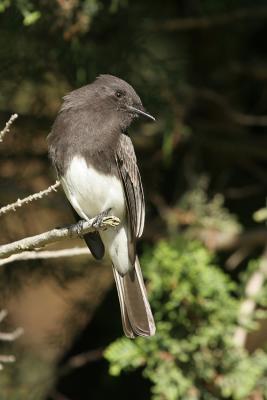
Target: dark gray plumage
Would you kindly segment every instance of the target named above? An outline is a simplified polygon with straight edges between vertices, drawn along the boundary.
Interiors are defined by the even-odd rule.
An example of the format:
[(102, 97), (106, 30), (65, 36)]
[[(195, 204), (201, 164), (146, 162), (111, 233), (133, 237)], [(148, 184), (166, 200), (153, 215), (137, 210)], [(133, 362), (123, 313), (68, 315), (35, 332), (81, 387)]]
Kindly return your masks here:
[(50, 156), (59, 176), (66, 194), (74, 210), (76, 218), (90, 218), (109, 209), (111, 214), (118, 216), (122, 220), (119, 229), (85, 235), (85, 240), (94, 257), (98, 259), (102, 258), (106, 249), (112, 261), (113, 270), (119, 297), (124, 331), (128, 337), (143, 336), (152, 336), (155, 332), (154, 321), (148, 301), (136, 250), (136, 241), (142, 234), (144, 226), (145, 208), (143, 189), (132, 142), (125, 134), (132, 121), (140, 115), (155, 119), (145, 112), (140, 99), (132, 87), (124, 81), (111, 75), (102, 75), (91, 84), (74, 91), (64, 97), (64, 102), (48, 138)]

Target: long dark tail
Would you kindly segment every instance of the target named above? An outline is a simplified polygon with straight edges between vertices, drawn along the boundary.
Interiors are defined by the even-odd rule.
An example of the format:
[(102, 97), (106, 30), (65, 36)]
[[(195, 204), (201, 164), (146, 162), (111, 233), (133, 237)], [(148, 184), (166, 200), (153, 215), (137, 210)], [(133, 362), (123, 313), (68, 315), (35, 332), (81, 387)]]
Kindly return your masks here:
[(113, 266), (113, 271), (117, 288), (121, 311), (123, 329), (126, 336), (132, 338), (139, 336), (153, 336), (156, 330), (154, 320), (148, 300), (146, 291), (138, 258), (137, 256), (134, 269), (122, 277)]

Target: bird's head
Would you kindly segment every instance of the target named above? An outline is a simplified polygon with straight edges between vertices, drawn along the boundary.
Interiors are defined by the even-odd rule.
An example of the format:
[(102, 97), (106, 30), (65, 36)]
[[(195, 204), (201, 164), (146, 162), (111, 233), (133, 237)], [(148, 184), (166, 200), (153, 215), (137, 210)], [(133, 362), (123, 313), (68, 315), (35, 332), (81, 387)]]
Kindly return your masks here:
[(95, 87), (100, 90), (100, 94), (102, 101), (109, 105), (116, 111), (126, 116), (131, 120), (141, 116), (150, 120), (156, 121), (154, 117), (145, 111), (140, 98), (135, 91), (132, 86), (123, 80), (114, 76), (110, 75), (100, 75), (94, 83)]
[(155, 121), (154, 117), (145, 111), (140, 98), (131, 85), (121, 79), (111, 75), (100, 75), (93, 83), (76, 90), (64, 97), (65, 102), (64, 103), (62, 109), (85, 107), (92, 111), (96, 112), (102, 119), (114, 117), (120, 120), (121, 125), (123, 128), (127, 128), (133, 120), (140, 116), (150, 120)]

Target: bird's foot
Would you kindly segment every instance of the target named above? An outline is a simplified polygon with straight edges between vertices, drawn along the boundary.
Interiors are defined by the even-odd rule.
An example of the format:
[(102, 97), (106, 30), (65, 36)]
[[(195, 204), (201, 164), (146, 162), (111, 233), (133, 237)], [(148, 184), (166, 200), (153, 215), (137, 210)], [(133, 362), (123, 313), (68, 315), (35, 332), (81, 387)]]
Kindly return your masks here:
[(114, 228), (116, 228), (120, 223), (120, 219), (118, 217), (112, 216), (107, 216), (103, 218), (102, 223), (102, 224), (106, 225), (101, 229), (105, 230), (109, 228), (109, 227)]
[(101, 228), (104, 222), (106, 222), (106, 220), (110, 218), (108, 215), (111, 210), (111, 208), (109, 208), (101, 213), (95, 217), (93, 221), (92, 226), (97, 229)]

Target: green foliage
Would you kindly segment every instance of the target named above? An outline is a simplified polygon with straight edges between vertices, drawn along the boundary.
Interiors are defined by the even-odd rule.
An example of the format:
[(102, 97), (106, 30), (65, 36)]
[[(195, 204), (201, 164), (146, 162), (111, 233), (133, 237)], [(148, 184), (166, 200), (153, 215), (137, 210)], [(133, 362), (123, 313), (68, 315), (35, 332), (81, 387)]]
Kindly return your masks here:
[(1, 0), (0, 3), (0, 12), (4, 12), (10, 5), (11, 1), (9, 0)]
[[(23, 17), (23, 23), (26, 27), (27, 26), (34, 24), (41, 16), (41, 12), (37, 10), (35, 10), (35, 6), (33, 4), (30, 0), (17, 0), (14, 2), (18, 10), (19, 10)], [(1, 0), (0, 3), (0, 12), (4, 12), (7, 8), (11, 6), (11, 1), (7, 0)]]
[(260, 209), (255, 212), (254, 211), (253, 217), (256, 222), (260, 222), (259, 223), (267, 220), (267, 208), (265, 207)]
[[(84, 1), (63, 4), (65, 3), (53, 4), (53, 6), (58, 8), (58, 13), (67, 21), (75, 20), (83, 26), (80, 30), (80, 32), (86, 32), (89, 28), (93, 18), (103, 9), (104, 5), (102, 1), (98, 0), (82, 0)], [(11, 0), (0, 0), (0, 12), (3, 12), (11, 6), (15, 6), (15, 7), (23, 17), (23, 25), (28, 26), (36, 23), (42, 16), (42, 14), (38, 7), (42, 8), (45, 6), (40, 2), (34, 2), (30, 0), (15, 0), (12, 4)], [(125, 0), (110, 0), (109, 11), (112, 13), (116, 13), (121, 6), (125, 6), (128, 2)], [(82, 16), (81, 20), (78, 19)]]
[(267, 370), (267, 357), (262, 351), (251, 356), (244, 351), (235, 347), (232, 342), (238, 316), (239, 302), (236, 295), (238, 291), (236, 286), (213, 262), (212, 255), (200, 244), (180, 237), (175, 240), (160, 242), (153, 251), (147, 251), (142, 261), (149, 284), (150, 300), (155, 313), (157, 329), (156, 335), (150, 339), (140, 338), (130, 341), (125, 338), (117, 340), (108, 347), (105, 354), (110, 363), (110, 373), (114, 375), (143, 366), (143, 375), (152, 382), (153, 400), (200, 399), (226, 399), (231, 398), (237, 400), (246, 398), (254, 389), (258, 389)]

